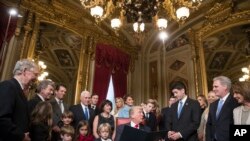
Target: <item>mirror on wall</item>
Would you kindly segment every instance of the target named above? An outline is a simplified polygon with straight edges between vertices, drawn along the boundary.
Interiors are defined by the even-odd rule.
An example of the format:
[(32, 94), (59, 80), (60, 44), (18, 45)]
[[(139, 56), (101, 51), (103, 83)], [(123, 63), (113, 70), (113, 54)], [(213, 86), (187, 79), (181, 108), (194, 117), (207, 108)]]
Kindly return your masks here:
[(74, 98), (75, 90), (77, 75), (79, 61), (80, 51), (82, 44), (82, 37), (66, 29), (52, 24), (46, 23), (41, 23), (38, 34), (35, 51), (36, 57), (38, 61), (43, 61), (47, 67), (44, 71), (48, 72), (48, 76), (46, 78), (51, 80), (57, 83), (64, 83), (67, 87), (67, 92), (66, 99), (69, 103), (73, 102)]

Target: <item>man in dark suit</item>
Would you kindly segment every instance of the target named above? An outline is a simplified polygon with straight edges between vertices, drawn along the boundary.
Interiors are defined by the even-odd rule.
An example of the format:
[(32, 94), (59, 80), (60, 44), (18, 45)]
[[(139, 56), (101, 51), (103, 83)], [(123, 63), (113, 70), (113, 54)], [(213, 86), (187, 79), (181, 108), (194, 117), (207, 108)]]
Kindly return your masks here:
[(121, 125), (120, 125), (116, 128), (116, 132), (115, 141), (120, 141), (120, 138), (122, 133), (125, 126), (129, 126), (142, 130), (149, 132), (151, 131), (150, 128), (142, 124), (142, 123), (144, 119), (143, 110), (141, 106), (134, 106), (130, 109), (129, 113), (130, 119), (131, 117), (131, 122)]
[(91, 97), (91, 103), (90, 107), (95, 111), (95, 115), (98, 115), (100, 112), (100, 110), (98, 106), (97, 105), (99, 100), (99, 96), (96, 94), (92, 94)]
[(175, 82), (171, 85), (171, 90), (174, 95), (178, 100), (179, 101), (175, 103), (171, 106), (167, 122), (168, 139), (171, 140), (196, 141), (198, 141), (197, 132), (198, 127), (199, 127), (201, 111), (200, 108), (199, 102), (190, 98), (186, 95), (186, 88), (185, 86), (182, 82), (179, 81)]
[(12, 79), (4, 81), (0, 83), (0, 141), (30, 141), (28, 129), (29, 124), (29, 120), (28, 103), (26, 97), (25, 92), (28, 92), (28, 89), (31, 84), (36, 80), (39, 74), (39, 69), (37, 65), (32, 61), (30, 60), (24, 59), (17, 62), (13, 71), (14, 77)]
[(42, 101), (46, 101), (50, 99), (51, 95), (53, 94), (54, 88), (54, 82), (50, 80), (44, 80), (40, 81), (38, 85), (36, 90), (37, 94), (31, 99), (30, 99), (28, 103), (29, 108), (29, 112), (31, 116), (31, 113), (37, 104)]
[(61, 120), (61, 115), (62, 117), (63, 112), (68, 110), (68, 105), (63, 101), (64, 97), (66, 94), (67, 90), (65, 85), (61, 84), (57, 84), (55, 87), (55, 92), (54, 90), (55, 97), (50, 100), (51, 106), (52, 104), (53, 114), (53, 124), (52, 131), (53, 129), (52, 136), (52, 141), (56, 141), (60, 139), (60, 129), (58, 125)]
[(175, 103), (177, 100), (175, 96), (170, 96), (168, 103), (168, 106), (163, 108), (162, 107), (161, 114), (161, 118), (159, 124), (159, 130), (166, 130), (167, 128), (166, 129), (167, 125), (167, 118), (170, 113), (169, 114), (171, 106), (171, 105)]
[(229, 141), (229, 128), (230, 124), (233, 124), (233, 109), (238, 106), (239, 106), (237, 102), (230, 93), (231, 85), (231, 81), (228, 77), (222, 76), (218, 76), (213, 79), (213, 90), (215, 93), (219, 98), (218, 100), (210, 104), (209, 112), (208, 117), (206, 128), (206, 141)]
[(79, 121), (84, 120), (88, 121), (92, 132), (93, 122), (95, 114), (93, 109), (89, 107), (91, 98), (91, 94), (87, 91), (83, 91), (80, 98), (81, 102), (80, 104), (74, 105), (69, 108), (69, 110), (73, 112), (74, 115), (73, 124), (75, 128), (79, 122)]
[(155, 101), (153, 99), (149, 99), (145, 104), (145, 106), (143, 106), (144, 119), (145, 125), (148, 125), (146, 126), (150, 127), (151, 131), (156, 131), (157, 127), (157, 123), (156, 120), (157, 122), (156, 116), (152, 111), (152, 110), (156, 105)]

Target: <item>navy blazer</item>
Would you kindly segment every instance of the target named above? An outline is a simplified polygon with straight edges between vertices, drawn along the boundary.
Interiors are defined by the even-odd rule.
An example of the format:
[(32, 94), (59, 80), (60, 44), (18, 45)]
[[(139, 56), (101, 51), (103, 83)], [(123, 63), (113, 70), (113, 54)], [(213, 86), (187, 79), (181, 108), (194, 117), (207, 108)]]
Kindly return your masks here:
[[(120, 125), (116, 128), (116, 133), (115, 140), (113, 141), (120, 141), (120, 138), (123, 132), (124, 126), (131, 126), (131, 122), (128, 123)], [(145, 131), (149, 132), (152, 130), (147, 126), (142, 125), (144, 124), (140, 124), (139, 127), (139, 129)]]
[[(78, 122), (79, 124), (79, 121), (83, 120), (87, 120), (84, 114), (83, 108), (82, 108), (81, 104), (76, 104), (78, 105), (74, 105), (69, 108), (69, 110), (73, 112), (74, 115), (73, 124), (76, 129)], [(94, 110), (92, 108), (88, 107), (89, 112), (89, 116), (90, 116), (88, 121), (90, 126), (92, 132), (93, 126), (93, 122), (95, 114)]]
[(28, 132), (29, 121), (28, 104), (27, 100), (20, 85), (17, 80), (13, 78), (14, 79), (7, 80), (0, 83), (0, 141), (22, 141), (24, 137), (24, 133)]
[(180, 132), (182, 136), (182, 139), (186, 141), (198, 141), (197, 129), (198, 129), (200, 123), (201, 113), (201, 109), (199, 104), (198, 101), (188, 98), (187, 98), (185, 103), (184, 103), (179, 119), (177, 113), (178, 108), (178, 104), (179, 102), (174, 103), (171, 107), (170, 110), (167, 120), (167, 126), (166, 124), (167, 131), (173, 131)]
[(218, 119), (216, 117), (216, 113), (219, 100), (216, 101), (210, 104), (208, 119), (206, 127), (206, 141), (211, 141), (215, 139), (215, 134), (218, 141), (229, 141), (229, 128), (230, 124), (233, 124), (233, 109), (237, 107), (239, 105), (232, 95), (230, 94), (224, 103), (220, 112)]

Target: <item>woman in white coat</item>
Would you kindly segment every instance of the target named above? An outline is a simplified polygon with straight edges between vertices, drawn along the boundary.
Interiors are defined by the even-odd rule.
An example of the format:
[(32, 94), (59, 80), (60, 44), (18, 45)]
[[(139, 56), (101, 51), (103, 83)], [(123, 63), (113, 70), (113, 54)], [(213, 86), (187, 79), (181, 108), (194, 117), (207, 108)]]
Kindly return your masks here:
[(234, 83), (233, 88), (234, 98), (239, 102), (237, 103), (243, 104), (240, 106), (235, 108), (233, 112), (234, 117), (234, 124), (237, 125), (250, 125), (250, 82), (240, 82), (235, 84)]

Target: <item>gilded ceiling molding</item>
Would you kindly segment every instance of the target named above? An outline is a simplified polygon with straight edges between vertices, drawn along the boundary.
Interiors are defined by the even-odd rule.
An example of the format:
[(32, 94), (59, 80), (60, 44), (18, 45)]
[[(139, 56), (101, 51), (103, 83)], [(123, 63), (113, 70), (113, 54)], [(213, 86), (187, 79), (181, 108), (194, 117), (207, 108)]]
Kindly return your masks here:
[(95, 24), (87, 23), (85, 19), (87, 19), (86, 18), (94, 23), (94, 19), (82, 9), (71, 5), (72, 4), (65, 4), (66, 2), (63, 3), (62, 1), (54, 0), (48, 3), (42, 2), (38, 0), (23, 0), (20, 5), (22, 9), (23, 8), (26, 9), (35, 13), (41, 15), (41, 22), (47, 22), (67, 29), (70, 30), (79, 35), (82, 36), (87, 34), (92, 36), (100, 41), (110, 40), (114, 42), (116, 47), (118, 43), (120, 47), (124, 50), (130, 54), (134, 54), (133, 48), (126, 46), (124, 46), (128, 44), (120, 39), (125, 39), (125, 37), (123, 38), (115, 36), (115, 34), (109, 29), (103, 25), (99, 25), (104, 31), (108, 32), (109, 36), (107, 36), (111, 39), (107, 39), (106, 35), (104, 34), (102, 30), (99, 30)]
[[(219, 4), (217, 3), (215, 7), (210, 10), (206, 15), (206, 20), (204, 25), (198, 32), (198, 36), (202, 39), (203, 39), (211, 35), (212, 34), (224, 29), (234, 26), (246, 23), (249, 23), (250, 15), (250, 10), (242, 11), (236, 12), (238, 13), (232, 13), (234, 12), (233, 10), (232, 3), (226, 3), (225, 5)], [(215, 14), (216, 13), (218, 14)]]
[(200, 70), (198, 70), (199, 74), (199, 87), (202, 88), (203, 93), (206, 94), (208, 90), (207, 89), (207, 77), (206, 70), (205, 57), (203, 47), (203, 43), (202, 41), (209, 36), (215, 33), (223, 30), (237, 25), (241, 25), (247, 23), (249, 23), (250, 15), (250, 10), (242, 11), (235, 11), (234, 6), (234, 4), (232, 0), (227, 0), (229, 1), (225, 1), (222, 5), (221, 3), (216, 3), (214, 7), (206, 13), (206, 19), (203, 26), (195, 32), (194, 37), (195, 38), (194, 45), (197, 55), (197, 65)]

